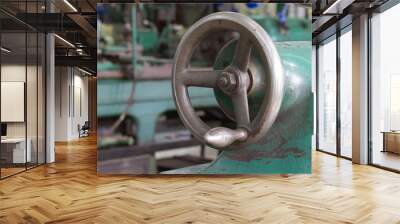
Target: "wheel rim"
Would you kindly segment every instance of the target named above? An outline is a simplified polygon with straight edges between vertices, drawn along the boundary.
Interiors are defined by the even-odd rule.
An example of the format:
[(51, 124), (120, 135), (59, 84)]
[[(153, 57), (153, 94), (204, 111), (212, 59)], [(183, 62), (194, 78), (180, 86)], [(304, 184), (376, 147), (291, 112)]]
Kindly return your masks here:
[[(204, 136), (211, 128), (197, 116), (190, 102), (187, 89), (191, 86), (222, 89), (226, 94), (230, 94), (234, 103), (234, 114), (239, 128), (245, 128), (248, 132), (248, 136), (246, 140), (241, 142), (236, 142), (228, 148), (233, 148), (236, 146), (242, 146), (256, 142), (262, 138), (267, 132), (274, 122), (278, 114), (283, 96), (283, 70), (280, 58), (273, 42), (263, 28), (247, 16), (238, 13), (226, 12), (220, 12), (209, 15), (203, 18), (190, 27), (181, 40), (177, 49), (174, 60), (172, 85), (174, 98), (178, 112), (184, 124), (193, 134), (198, 139), (204, 142)], [(218, 30), (226, 30), (236, 32), (240, 34), (237, 44), (233, 60), (230, 66), (222, 70), (216, 70), (194, 69), (190, 67), (190, 60), (193, 53), (197, 46), (205, 36), (209, 35)], [(249, 83), (247, 69), (251, 59), (250, 55), (253, 50), (257, 50), (261, 61), (266, 66), (268, 86), (266, 92), (260, 111), (254, 119), (250, 121), (249, 112), (249, 108), (247, 100), (247, 88)], [(233, 87), (235, 91), (229, 92)]]

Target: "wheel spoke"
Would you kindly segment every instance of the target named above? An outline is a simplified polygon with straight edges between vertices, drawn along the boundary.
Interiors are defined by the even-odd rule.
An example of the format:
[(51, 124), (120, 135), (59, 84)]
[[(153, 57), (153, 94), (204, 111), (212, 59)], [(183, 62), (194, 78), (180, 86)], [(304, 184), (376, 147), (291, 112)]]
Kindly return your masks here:
[(249, 108), (248, 103), (247, 92), (246, 88), (241, 88), (236, 94), (231, 96), (232, 100), (234, 109), (234, 114), (237, 122), (237, 126), (240, 127), (248, 127), (250, 123)]
[(249, 38), (241, 35), (237, 42), (236, 48), (233, 60), (233, 64), (239, 68), (242, 72), (247, 72), (249, 62), (252, 49), (252, 45)]
[(211, 88), (215, 88), (217, 85), (217, 80), (218, 76), (222, 71), (217, 70), (203, 69), (191, 69), (183, 72), (182, 76), (181, 74), (183, 84), (186, 86), (206, 87)]

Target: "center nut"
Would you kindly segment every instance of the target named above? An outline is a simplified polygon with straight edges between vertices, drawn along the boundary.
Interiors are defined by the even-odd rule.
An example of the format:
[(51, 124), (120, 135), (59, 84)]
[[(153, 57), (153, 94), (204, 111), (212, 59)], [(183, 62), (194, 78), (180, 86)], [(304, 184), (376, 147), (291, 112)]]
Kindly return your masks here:
[(235, 91), (236, 88), (238, 83), (237, 84), (236, 76), (233, 74), (229, 72), (225, 71), (223, 71), (220, 75), (218, 79), (217, 84), (220, 89), (227, 94), (229, 94)]

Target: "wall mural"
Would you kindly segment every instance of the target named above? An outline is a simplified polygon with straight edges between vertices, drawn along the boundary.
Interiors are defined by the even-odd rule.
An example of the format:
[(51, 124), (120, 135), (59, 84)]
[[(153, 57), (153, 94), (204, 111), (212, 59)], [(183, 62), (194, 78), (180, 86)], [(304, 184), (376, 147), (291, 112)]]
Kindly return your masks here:
[(311, 173), (311, 137), (313, 133), (313, 94), (311, 90), (311, 6), (306, 4), (221, 3), (217, 4), (98, 4), (98, 11), (98, 131), (98, 173), (125, 174), (240, 174), (247, 173), (262, 174)]

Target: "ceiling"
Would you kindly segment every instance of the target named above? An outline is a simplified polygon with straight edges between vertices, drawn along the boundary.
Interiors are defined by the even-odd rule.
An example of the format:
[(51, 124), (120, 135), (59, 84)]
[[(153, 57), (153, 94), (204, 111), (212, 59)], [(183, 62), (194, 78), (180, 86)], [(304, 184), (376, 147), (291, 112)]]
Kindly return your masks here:
[(317, 44), (331, 36), (336, 33), (336, 31), (341, 29), (351, 24), (354, 17), (356, 17), (364, 13), (375, 10), (390, 0), (312, 0), (313, 9), (312, 28), (313, 44)]
[[(51, 32), (58, 35), (55, 40), (56, 65), (61, 64), (66, 64), (87, 68), (87, 70), (96, 71), (96, 66), (95, 59), (97, 58), (96, 51), (96, 25), (97, 21), (96, 16), (96, 0), (47, 0), (47, 6), (45, 0), (0, 0), (0, 24), (3, 35), (8, 40), (4, 40), (3, 45), (6, 46), (6, 41), (8, 46), (12, 51), (7, 55), (18, 58), (18, 55), (26, 55), (25, 50), (25, 36), (20, 33), (31, 32)], [(28, 56), (31, 52), (36, 51), (36, 47), (28, 44)], [(67, 61), (72, 61), (76, 64), (67, 63)], [(81, 66), (80, 61), (86, 66)], [(60, 56), (69, 56), (67, 57), (58, 57)]]

